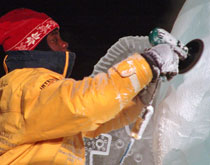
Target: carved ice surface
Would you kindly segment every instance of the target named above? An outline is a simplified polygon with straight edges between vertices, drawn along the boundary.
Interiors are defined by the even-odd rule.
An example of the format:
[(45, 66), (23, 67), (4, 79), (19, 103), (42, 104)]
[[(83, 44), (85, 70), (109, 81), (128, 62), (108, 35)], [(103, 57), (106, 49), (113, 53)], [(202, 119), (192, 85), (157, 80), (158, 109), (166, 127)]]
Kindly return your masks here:
[(156, 113), (154, 117), (154, 121), (155, 125), (153, 137), (153, 149), (155, 161), (155, 164), (166, 165), (210, 165), (210, 64), (210, 20), (210, 0), (204, 0), (200, 1), (196, 0), (187, 0), (184, 5), (173, 27), (172, 34), (177, 38), (186, 44), (190, 41), (197, 38), (204, 40), (204, 52), (199, 62), (194, 68), (185, 74), (177, 76), (170, 84), (168, 90), (168, 94), (166, 97), (156, 109)]
[[(186, 1), (181, 11), (178, 16), (173, 28), (172, 33), (177, 39), (181, 40), (185, 44), (194, 39), (198, 38), (203, 40), (204, 44), (204, 52), (198, 64), (191, 70), (185, 74), (176, 76), (172, 81), (168, 82), (162, 83), (158, 98), (156, 102), (155, 113), (143, 136), (143, 139), (135, 142), (124, 163), (126, 165), (210, 165), (210, 45), (210, 0), (186, 0)], [(98, 137), (92, 140), (86, 141), (86, 146), (89, 146), (89, 151), (86, 156), (87, 160), (92, 159), (85, 164), (102, 165), (117, 165), (127, 146), (130, 138), (128, 135), (129, 131), (127, 127)], [(115, 61), (121, 50), (116, 49), (108, 55), (102, 61), (102, 67), (104, 64), (106, 70), (110, 63)], [(93, 149), (90, 147), (95, 147), (96, 153), (99, 155), (93, 155), (89, 154)], [(92, 144), (96, 143), (97, 139), (101, 139), (98, 148)], [(99, 67), (95, 69), (97, 73), (103, 69)], [(128, 46), (126, 42), (118, 46)], [(107, 143), (103, 142), (106, 138)]]

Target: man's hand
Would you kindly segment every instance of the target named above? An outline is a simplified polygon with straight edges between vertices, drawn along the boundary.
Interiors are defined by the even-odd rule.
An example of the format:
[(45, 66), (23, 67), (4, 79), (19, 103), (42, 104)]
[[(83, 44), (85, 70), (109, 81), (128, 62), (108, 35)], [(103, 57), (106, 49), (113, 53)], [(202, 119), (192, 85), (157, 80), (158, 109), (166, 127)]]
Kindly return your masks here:
[(150, 49), (146, 50), (144, 54), (143, 55), (150, 65), (152, 69), (153, 73), (153, 79), (138, 95), (138, 96), (144, 105), (148, 105), (152, 103), (151, 101), (153, 100), (155, 92), (157, 88), (158, 83), (160, 80), (159, 76), (165, 76), (169, 80), (178, 73), (179, 53), (175, 47), (172, 46), (167, 44), (160, 44)]
[(156, 90), (158, 88), (158, 84), (160, 80), (161, 81), (160, 79), (155, 79), (155, 80), (149, 83), (145, 88), (141, 90), (139, 94), (136, 96), (139, 97), (141, 101), (144, 105), (148, 105), (152, 104), (152, 102), (155, 96)]
[(153, 80), (159, 77), (160, 76), (166, 76), (168, 80), (169, 80), (178, 73), (179, 56), (178, 55), (177, 49), (174, 48), (176, 47), (166, 44), (160, 44), (156, 46), (151, 48), (152, 49), (146, 50), (143, 54), (143, 55), (150, 65), (152, 70), (153, 70)]

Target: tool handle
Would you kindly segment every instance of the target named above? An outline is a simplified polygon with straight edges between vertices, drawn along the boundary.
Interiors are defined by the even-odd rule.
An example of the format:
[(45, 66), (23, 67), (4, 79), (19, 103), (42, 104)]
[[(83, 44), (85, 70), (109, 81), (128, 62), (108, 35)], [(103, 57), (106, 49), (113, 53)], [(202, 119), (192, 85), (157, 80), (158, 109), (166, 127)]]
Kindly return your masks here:
[(154, 112), (154, 109), (152, 105), (148, 105), (145, 109), (144, 113), (143, 113), (142, 117), (139, 117), (135, 123), (134, 126), (131, 131), (131, 137), (137, 140), (141, 139), (144, 132)]

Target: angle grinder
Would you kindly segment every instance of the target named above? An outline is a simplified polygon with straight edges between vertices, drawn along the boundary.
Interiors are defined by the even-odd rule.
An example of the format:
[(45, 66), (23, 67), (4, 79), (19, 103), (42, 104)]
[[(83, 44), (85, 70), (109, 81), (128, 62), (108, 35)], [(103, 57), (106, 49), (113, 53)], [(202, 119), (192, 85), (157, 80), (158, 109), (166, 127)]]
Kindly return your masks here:
[(181, 50), (182, 57), (180, 58), (179, 65), (179, 74), (181, 74), (185, 73), (191, 69), (196, 65), (200, 58), (202, 54), (204, 48), (204, 44), (202, 40), (198, 39), (195, 39), (189, 42), (185, 45), (183, 45), (180, 41), (175, 38), (169, 33), (163, 29), (159, 28), (156, 28), (152, 30), (149, 35), (149, 41), (152, 46), (154, 46), (160, 44), (167, 44), (175, 46), (179, 49)]

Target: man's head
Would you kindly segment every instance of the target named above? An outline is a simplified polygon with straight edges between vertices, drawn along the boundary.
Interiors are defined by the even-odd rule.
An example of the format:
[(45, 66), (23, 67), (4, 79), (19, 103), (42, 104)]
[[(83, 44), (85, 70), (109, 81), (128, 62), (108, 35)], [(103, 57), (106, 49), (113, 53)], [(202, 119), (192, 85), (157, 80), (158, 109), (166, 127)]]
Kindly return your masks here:
[(3, 47), (5, 52), (9, 51), (20, 50), (34, 50), (38, 46), (41, 41), (46, 43), (46, 44), (51, 50), (56, 51), (66, 51), (68, 47), (68, 43), (62, 40), (60, 36), (59, 29), (59, 25), (51, 18), (45, 14), (28, 9), (20, 8), (22, 9), (16, 9), (9, 12), (1, 17), (0, 18), (0, 43)]
[(62, 40), (61, 36), (60, 35), (59, 29), (56, 29), (54, 30), (48, 34), (46, 38), (47, 44), (51, 50), (56, 51), (66, 51), (68, 47), (68, 43)]

